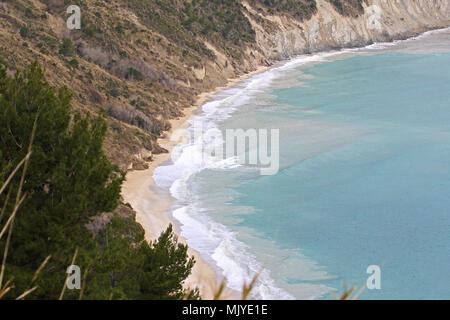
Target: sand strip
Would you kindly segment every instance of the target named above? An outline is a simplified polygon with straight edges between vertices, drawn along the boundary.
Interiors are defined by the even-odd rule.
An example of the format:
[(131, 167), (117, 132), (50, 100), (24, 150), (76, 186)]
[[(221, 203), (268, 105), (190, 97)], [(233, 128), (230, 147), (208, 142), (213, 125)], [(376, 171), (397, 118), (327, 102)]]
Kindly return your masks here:
[[(188, 108), (184, 109), (184, 116), (178, 119), (170, 120), (172, 128), (167, 134), (166, 138), (157, 140), (162, 147), (167, 149), (169, 153), (154, 155), (153, 161), (148, 163), (150, 168), (140, 171), (131, 171), (127, 173), (126, 180), (123, 184), (122, 189), (122, 194), (125, 203), (129, 203), (136, 212), (136, 220), (144, 227), (146, 239), (150, 241), (157, 239), (159, 236), (171, 223), (175, 225), (167, 215), (174, 201), (167, 192), (156, 186), (153, 177), (154, 169), (170, 159), (170, 155), (174, 147), (182, 142), (181, 139), (175, 140), (174, 135), (175, 131), (179, 137), (180, 130), (186, 130), (189, 126), (188, 120), (195, 117), (195, 111), (209, 99), (209, 95), (213, 94), (230, 87), (258, 73), (266, 71), (267, 67), (261, 66), (255, 71), (229, 81), (227, 86), (218, 88), (214, 91), (200, 94), (194, 105)], [(202, 260), (199, 253), (193, 249), (189, 247), (189, 254), (195, 257), (196, 263), (191, 274), (185, 282), (185, 288), (199, 288), (201, 294), (203, 299), (212, 299), (223, 278), (215, 272), (212, 266)], [(221, 298), (240, 299), (240, 293), (231, 289), (226, 288)], [(186, 240), (178, 234), (179, 240), (186, 243)], [(173, 229), (178, 232), (177, 228)]]

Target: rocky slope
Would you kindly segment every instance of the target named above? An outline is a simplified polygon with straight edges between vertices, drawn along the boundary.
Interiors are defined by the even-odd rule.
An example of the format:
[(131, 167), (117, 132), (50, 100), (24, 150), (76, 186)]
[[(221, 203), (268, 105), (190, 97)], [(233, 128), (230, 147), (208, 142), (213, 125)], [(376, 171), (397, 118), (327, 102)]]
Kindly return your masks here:
[(269, 31), (265, 30), (264, 26), (249, 17), (253, 27), (256, 31), (256, 41), (264, 56), (270, 59), (284, 59), (296, 54), (313, 52), (345, 47), (363, 46), (375, 42), (390, 41), (409, 37), (433, 28), (447, 27), (450, 23), (450, 1), (444, 0), (370, 0), (362, 2), (363, 10), (359, 13), (348, 15), (341, 15), (330, 2), (325, 0), (316, 0), (317, 6), (317, 12), (309, 19), (300, 23), (296, 20), (289, 17), (266, 15), (255, 12), (247, 2), (243, 3), (250, 12), (261, 16), (273, 23), (273, 29)]
[[(35, 59), (44, 65), (49, 79), (55, 86), (67, 85), (74, 93), (74, 111), (97, 113), (104, 112), (110, 125), (105, 151), (109, 158), (123, 170), (144, 168), (154, 153), (165, 152), (156, 142), (170, 126), (166, 120), (181, 116), (184, 107), (192, 104), (198, 94), (225, 84), (228, 80), (253, 70), (259, 65), (269, 65), (274, 61), (298, 54), (344, 47), (360, 46), (374, 42), (408, 37), (426, 30), (450, 26), (450, 1), (446, 0), (191, 0), (119, 0), (113, 1), (81, 0), (4, 0), (0, 5), (0, 58), (12, 73)], [(66, 27), (67, 7), (70, 3), (81, 7), (82, 22), (80, 30), (70, 30)]]

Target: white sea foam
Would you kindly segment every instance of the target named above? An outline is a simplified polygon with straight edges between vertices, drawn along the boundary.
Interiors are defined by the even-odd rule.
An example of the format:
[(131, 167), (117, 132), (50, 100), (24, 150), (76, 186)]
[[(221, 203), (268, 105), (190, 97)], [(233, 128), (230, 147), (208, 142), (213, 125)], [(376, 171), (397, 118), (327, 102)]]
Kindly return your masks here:
[(376, 50), (381, 50), (386, 49), (410, 42), (418, 40), (433, 35), (450, 31), (450, 26), (449, 28), (445, 28), (441, 29), (431, 30), (410, 38), (402, 40), (395, 40), (391, 42), (383, 42), (375, 43), (361, 48), (349, 49), (355, 51)]
[(194, 203), (174, 210), (173, 215), (181, 224), (182, 233), (189, 241), (189, 245), (199, 251), (205, 256), (210, 257), (226, 278), (228, 286), (238, 291), (242, 290), (243, 282), (249, 283), (254, 276), (259, 273), (258, 281), (256, 284), (254, 291), (255, 298), (264, 299), (293, 299), (294, 297), (276, 286), (267, 269), (263, 269), (261, 265), (250, 252), (249, 248), (243, 243), (236, 239), (236, 235), (225, 226), (214, 221), (202, 212), (202, 208), (196, 208)]
[[(255, 298), (268, 299), (293, 299), (293, 296), (277, 286), (271, 276), (269, 270), (263, 269), (247, 245), (237, 239), (235, 233), (225, 226), (216, 222), (203, 211), (206, 211), (194, 202), (195, 197), (189, 187), (189, 177), (205, 169), (228, 170), (240, 167), (237, 158), (220, 159), (210, 156), (205, 158), (202, 149), (205, 144), (212, 143), (223, 143), (223, 141), (207, 141), (203, 135), (194, 142), (191, 137), (189, 143), (177, 146), (172, 152), (172, 164), (156, 168), (154, 178), (157, 185), (169, 189), (173, 197), (177, 199), (179, 205), (172, 213), (174, 218), (180, 222), (182, 236), (186, 238), (190, 246), (198, 251), (208, 260), (214, 263), (226, 278), (228, 286), (236, 290), (240, 291), (244, 282), (249, 282), (256, 274), (260, 274), (256, 285)], [(376, 43), (363, 48), (347, 49), (310, 55), (302, 55), (262, 73), (256, 75), (246, 80), (237, 87), (225, 90), (212, 96), (213, 100), (202, 105), (202, 114), (194, 120), (202, 122), (206, 130), (218, 130), (218, 123), (228, 118), (241, 106), (251, 101), (255, 94), (262, 92), (276, 79), (282, 76), (289, 70), (311, 63), (323, 62), (332, 57), (345, 53), (381, 50), (396, 45), (402, 41), (396, 41), (389, 43)], [(411, 40), (425, 36), (450, 29), (441, 29), (428, 32)], [(319, 297), (323, 289), (319, 292), (314, 293)], [(192, 161), (200, 157), (203, 161)], [(188, 131), (192, 137), (192, 127)]]
[[(263, 268), (244, 243), (237, 240), (235, 234), (225, 226), (214, 221), (207, 215), (201, 207), (196, 206), (192, 192), (189, 187), (189, 179), (192, 175), (205, 169), (226, 170), (234, 169), (241, 166), (237, 157), (221, 159), (203, 154), (201, 149), (210, 144), (223, 143), (219, 140), (209, 140), (203, 135), (193, 140), (192, 127), (188, 129), (190, 135), (189, 143), (176, 147), (172, 153), (172, 164), (167, 166), (161, 166), (156, 169), (154, 175), (155, 182), (162, 187), (168, 188), (173, 196), (181, 206), (173, 211), (172, 215), (181, 225), (181, 235), (187, 239), (189, 245), (213, 262), (227, 279), (227, 285), (238, 291), (242, 290), (243, 282), (249, 283), (255, 275), (259, 274), (258, 281), (255, 287), (254, 297), (264, 299), (294, 299), (292, 295), (277, 287), (268, 270)], [(202, 105), (202, 114), (194, 120), (201, 121), (205, 130), (218, 130), (218, 123), (228, 118), (239, 107), (249, 102), (255, 94), (261, 92), (270, 85), (273, 80), (282, 75), (287, 70), (311, 62), (320, 61), (334, 53), (327, 53), (314, 56), (302, 56), (264, 73), (258, 74), (245, 81), (238, 87), (225, 90), (213, 96), (214, 100)], [(194, 161), (201, 156), (202, 161)]]

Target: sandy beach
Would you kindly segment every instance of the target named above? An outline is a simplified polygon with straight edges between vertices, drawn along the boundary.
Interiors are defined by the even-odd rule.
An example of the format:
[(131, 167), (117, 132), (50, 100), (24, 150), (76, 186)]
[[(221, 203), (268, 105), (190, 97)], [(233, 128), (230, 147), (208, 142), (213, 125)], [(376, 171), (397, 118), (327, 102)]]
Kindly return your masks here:
[[(148, 163), (149, 168), (145, 170), (133, 171), (128, 172), (122, 187), (122, 194), (125, 203), (129, 203), (136, 212), (136, 219), (144, 228), (147, 241), (155, 240), (170, 224), (174, 224), (174, 230), (177, 234), (181, 242), (186, 243), (186, 239), (179, 235), (179, 231), (174, 222), (170, 218), (168, 213), (173, 203), (173, 200), (168, 192), (156, 186), (153, 177), (154, 169), (170, 160), (172, 150), (177, 145), (183, 142), (183, 138), (175, 139), (175, 136), (180, 138), (180, 130), (186, 130), (189, 126), (188, 120), (195, 117), (196, 112), (204, 103), (208, 101), (210, 95), (233, 86), (237, 83), (246, 79), (256, 74), (266, 71), (269, 67), (261, 66), (254, 71), (237, 78), (230, 80), (226, 86), (217, 88), (213, 91), (200, 94), (197, 99), (195, 104), (183, 110), (184, 116), (170, 121), (171, 125), (171, 130), (166, 133), (165, 137), (158, 140), (159, 144), (168, 150), (168, 153), (153, 155), (153, 161)], [(196, 262), (191, 274), (185, 282), (185, 288), (193, 288), (197, 287), (200, 291), (202, 299), (212, 299), (217, 290), (224, 279), (221, 275), (217, 274), (213, 267), (201, 259), (200, 254), (190, 247), (188, 253), (195, 257)], [(220, 299), (240, 299), (240, 293), (229, 288), (225, 288)]]

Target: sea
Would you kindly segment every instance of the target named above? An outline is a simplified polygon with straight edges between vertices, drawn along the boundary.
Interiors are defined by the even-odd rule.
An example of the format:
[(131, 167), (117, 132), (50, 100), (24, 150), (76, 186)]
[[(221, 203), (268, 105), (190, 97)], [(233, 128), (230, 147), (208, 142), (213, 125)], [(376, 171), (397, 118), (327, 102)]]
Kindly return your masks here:
[[(186, 133), (188, 141), (177, 146), (172, 153), (172, 159), (155, 169), (154, 178), (158, 187), (168, 190), (175, 201), (169, 213), (190, 246), (226, 280), (229, 287), (239, 291), (256, 276), (252, 299), (333, 299), (340, 296), (345, 290), (354, 287), (359, 299), (450, 299), (450, 29), (440, 29), (406, 40), (301, 56), (282, 62), (231, 87), (212, 95), (209, 101), (203, 105)], [(259, 130), (279, 130), (279, 170), (272, 175), (262, 175), (257, 166), (240, 162), (237, 158), (204, 153), (205, 145), (226, 145), (226, 140), (206, 134), (212, 130), (226, 135), (226, 129)], [(199, 125), (205, 134), (197, 134)]]

